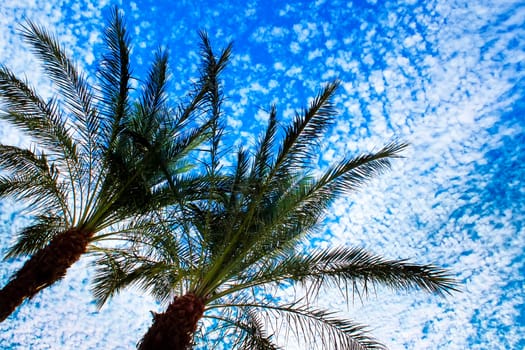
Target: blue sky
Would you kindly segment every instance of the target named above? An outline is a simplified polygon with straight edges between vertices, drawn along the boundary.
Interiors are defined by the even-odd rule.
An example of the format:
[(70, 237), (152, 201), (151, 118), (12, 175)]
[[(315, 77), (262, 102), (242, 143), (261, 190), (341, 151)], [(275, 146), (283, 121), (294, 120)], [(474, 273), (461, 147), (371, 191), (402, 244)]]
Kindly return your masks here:
[[(312, 244), (325, 246), (357, 245), (392, 258), (407, 258), (422, 263), (436, 263), (451, 269), (462, 284), (463, 293), (444, 299), (420, 293), (398, 293), (380, 289), (368, 299), (347, 306), (338, 291), (324, 291), (318, 303), (337, 310), (358, 322), (368, 324), (373, 334), (391, 349), (520, 349), (525, 347), (524, 273), (525, 223), (525, 83), (525, 5), (520, 0), (342, 1), (310, 1), (285, 3), (280, 1), (128, 1), (6, 0), (0, 4), (0, 62), (31, 81), (47, 97), (52, 92), (37, 65), (14, 30), (25, 17), (49, 27), (88, 74), (93, 73), (109, 8), (116, 3), (123, 9), (133, 40), (133, 62), (137, 76), (142, 74), (158, 45), (171, 49), (172, 96), (183, 95), (191, 79), (197, 77), (198, 29), (206, 29), (215, 47), (220, 48), (234, 41), (234, 57), (224, 76), (228, 133), (239, 143), (250, 144), (266, 120), (265, 110), (274, 102), (283, 120), (288, 120), (326, 82), (338, 77), (344, 83), (335, 99), (340, 113), (334, 128), (325, 136), (323, 151), (318, 160), (320, 166), (344, 155), (378, 148), (394, 136), (412, 143), (405, 159), (397, 160), (391, 172), (371, 182), (361, 191), (335, 203), (328, 214), (326, 228)], [(28, 302), (0, 326), (0, 349), (132, 349), (151, 323), (150, 310), (162, 310), (150, 297), (132, 289), (124, 292), (98, 311), (91, 301), (89, 283), (92, 272), (89, 258), (84, 258), (72, 268), (64, 280)], [(0, 202), (0, 253), (4, 252), (26, 220), (20, 213), (21, 203)], [(21, 145), (29, 143), (23, 136), (2, 123), (0, 127), (0, 142)], [(22, 262), (17, 260), (0, 261), (0, 279), (2, 286)], [(291, 296), (292, 291), (278, 291), (281, 297)], [(286, 349), (299, 348), (292, 341)]]

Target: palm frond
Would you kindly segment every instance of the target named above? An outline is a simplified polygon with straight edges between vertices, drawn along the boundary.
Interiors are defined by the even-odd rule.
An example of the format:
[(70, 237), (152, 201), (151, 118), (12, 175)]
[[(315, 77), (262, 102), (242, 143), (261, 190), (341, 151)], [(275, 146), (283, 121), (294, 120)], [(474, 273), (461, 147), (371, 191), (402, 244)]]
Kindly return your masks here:
[(12, 174), (20, 173), (35, 174), (39, 174), (43, 172), (47, 173), (50, 167), (47, 161), (47, 157), (43, 155), (37, 155), (34, 150), (24, 149), (14, 146), (0, 144), (0, 169)]
[[(309, 234), (319, 221), (322, 211), (312, 206), (308, 207), (302, 203), (309, 194), (310, 178), (306, 177), (300, 180), (289, 179), (288, 181), (282, 180), (278, 187), (268, 189), (270, 193), (265, 196), (249, 193), (247, 208), (243, 208), (237, 212), (229, 211), (224, 219), (220, 216), (216, 219), (228, 222), (222, 230), (220, 226), (214, 227), (215, 231), (222, 234), (221, 239), (222, 246), (219, 252), (228, 252), (228, 256), (223, 259), (229, 263), (223, 269), (228, 272), (223, 279), (228, 279), (251, 267), (255, 263), (267, 254), (273, 255), (277, 251), (283, 251), (288, 247), (295, 246), (301, 238)], [(257, 188), (258, 184), (243, 184), (251, 189)], [(223, 234), (232, 230), (230, 235)], [(234, 218), (229, 218), (230, 214)]]
[[(188, 131), (184, 131), (176, 129), (167, 128), (163, 135), (159, 139), (158, 143), (162, 143), (164, 145), (165, 155), (165, 161), (167, 168), (167, 174), (171, 174), (175, 177), (187, 172), (195, 167), (195, 165), (190, 165), (188, 158), (191, 153), (197, 150), (199, 146), (209, 138), (209, 125), (205, 123), (203, 125), (194, 127)], [(180, 166), (181, 164), (185, 164), (185, 166)]]
[(222, 87), (219, 80), (219, 76), (226, 66), (230, 59), (232, 44), (231, 42), (220, 54), (217, 59), (206, 32), (202, 31), (199, 33), (201, 40), (201, 74), (198, 86), (202, 87), (206, 91), (203, 97), (203, 102), (209, 112), (209, 117), (211, 129), (211, 141), (209, 169), (210, 174), (214, 174), (217, 170), (219, 165), (218, 159), (219, 155), (219, 143), (223, 133), (223, 129), (220, 124), (221, 108), (223, 97)]
[(95, 109), (92, 91), (84, 76), (78, 72), (75, 66), (69, 59), (64, 51), (55, 38), (42, 27), (28, 20), (26, 23), (21, 25), (21, 35), (32, 47), (34, 52), (41, 62), (48, 75), (60, 90), (65, 101), (64, 106), (76, 120), (75, 127), (84, 141), (82, 145), (85, 154), (92, 155), (94, 152), (93, 148), (96, 135), (99, 126), (98, 121), (98, 114)]
[[(240, 308), (254, 315), (260, 320), (265, 320), (267, 324), (272, 326), (271, 330), (277, 338), (288, 338), (287, 332), (293, 335), (296, 340), (311, 349), (377, 350), (386, 348), (382, 344), (369, 335), (364, 326), (356, 324), (348, 320), (337, 317), (336, 313), (302, 304), (298, 302), (282, 305), (276, 305), (265, 303), (237, 303), (219, 304), (208, 307), (208, 311), (216, 308), (222, 310), (231, 308), (235, 309)], [(284, 330), (284, 335), (279, 334)]]
[(69, 215), (67, 197), (66, 191), (67, 187), (59, 182), (59, 171), (53, 164), (49, 164), (48, 159), (45, 154), (38, 155), (31, 151), (22, 149), (12, 146), (1, 145), (0, 168), (8, 169), (8, 174), (0, 177), (0, 197), (11, 197), (26, 202), (33, 212), (37, 212), (41, 209), (46, 209), (49, 211), (61, 211), (63, 215)]
[(46, 103), (26, 82), (19, 79), (6, 67), (0, 65), (0, 98), (4, 107), (5, 112), (0, 113), (0, 118), (15, 126), (37, 140), (42, 147), (46, 149), (59, 159), (66, 159), (72, 161), (76, 161), (78, 157), (76, 146), (70, 134), (68, 127), (56, 102), (53, 99)]
[(155, 57), (151, 67), (144, 87), (142, 93), (141, 100), (139, 104), (140, 114), (148, 119), (156, 115), (165, 107), (166, 95), (166, 88), (168, 76), (167, 66), (168, 62), (168, 53), (165, 51), (159, 50), (155, 53)]
[(278, 174), (287, 174), (291, 171), (305, 168), (310, 160), (316, 158), (313, 152), (318, 144), (320, 138), (333, 121), (336, 111), (331, 99), (339, 85), (337, 80), (326, 85), (318, 95), (314, 98), (309, 107), (303, 111), (302, 115), (297, 114), (292, 124), (286, 128), (284, 138), (277, 154), (275, 162), (273, 165), (273, 173)]
[[(152, 192), (154, 198), (154, 202), (158, 203), (158, 207), (166, 207), (170, 205), (173, 205), (180, 210), (191, 211), (191, 205), (189, 203), (201, 201), (208, 198), (207, 190), (209, 187), (209, 179), (207, 175), (203, 175), (191, 173), (184, 173), (177, 175), (176, 171), (171, 170), (170, 173), (172, 174), (171, 179), (172, 184), (162, 183), (158, 184)], [(178, 217), (177, 210), (172, 210), (171, 212)], [(192, 221), (186, 220), (187, 224)], [(184, 208), (179, 207), (184, 204)]]
[(421, 265), (410, 263), (405, 260), (388, 260), (359, 248), (342, 248), (321, 250), (312, 252), (306, 255), (296, 253), (270, 259), (252, 276), (247, 276), (247, 280), (258, 283), (278, 282), (285, 279), (301, 282), (308, 286), (308, 290), (317, 291), (322, 287), (334, 287), (341, 289), (345, 286), (349, 286), (361, 295), (368, 293), (370, 285), (383, 285), (396, 290), (410, 290), (419, 288), (425, 291), (442, 295), (457, 291), (455, 281), (446, 270), (430, 265)]
[(333, 167), (329, 168), (319, 180), (312, 192), (324, 191), (333, 197), (356, 190), (369, 180), (381, 174), (390, 168), (391, 159), (400, 158), (400, 153), (408, 147), (408, 143), (393, 141), (383, 147), (379, 151), (350, 158), (342, 161)]
[[(250, 264), (249, 261), (255, 261), (262, 255), (286, 243), (290, 244), (296, 237), (306, 234), (311, 227), (317, 222), (320, 215), (326, 206), (318, 209), (314, 204), (307, 208), (305, 204), (309, 194), (305, 191), (307, 184), (312, 182), (307, 174), (302, 179), (295, 174), (308, 171), (307, 161), (312, 157), (311, 153), (323, 132), (332, 121), (335, 110), (330, 100), (338, 85), (337, 81), (326, 86), (312, 102), (309, 109), (305, 110), (302, 116), (297, 115), (293, 122), (286, 130), (285, 136), (273, 165), (267, 166), (269, 154), (272, 148), (276, 130), (275, 109), (271, 114), (266, 134), (260, 142), (253, 164), (250, 183), (246, 184), (253, 192), (245, 194), (249, 201), (247, 210), (241, 213), (242, 217), (239, 228), (226, 243), (225, 252), (229, 255), (223, 260), (230, 260), (229, 267), (238, 266), (230, 272), (232, 274)], [(256, 172), (266, 171), (266, 178), (252, 181), (260, 176)], [(246, 237), (245, 232), (251, 232), (250, 236)], [(240, 263), (238, 259), (244, 259), (244, 264)], [(240, 249), (234, 245), (244, 246)], [(242, 234), (242, 243), (240, 239)]]
[(96, 262), (97, 267), (91, 290), (97, 305), (99, 308), (103, 306), (107, 300), (125, 288), (134, 285), (149, 292), (160, 301), (167, 301), (172, 293), (173, 287), (178, 280), (177, 275), (173, 268), (168, 263), (150, 260), (142, 256), (131, 253), (126, 250), (110, 250), (112, 251), (103, 252), (103, 256)]
[(247, 151), (240, 147), (237, 153), (237, 159), (235, 172), (233, 176), (232, 186), (229, 192), (229, 197), (227, 205), (232, 212), (236, 212), (236, 209), (243, 204), (238, 201), (242, 201), (247, 189), (244, 187), (247, 186), (246, 179), (249, 172), (250, 161), (249, 156)]
[[(127, 243), (119, 249), (111, 248), (93, 247), (93, 252), (100, 256), (96, 263), (97, 268), (92, 290), (99, 306), (103, 305), (109, 298), (127, 286), (135, 286), (150, 292), (159, 302), (165, 302), (172, 296), (174, 289), (184, 289), (184, 280), (194, 267), (193, 260), (195, 260), (183, 237), (176, 236), (169, 218), (157, 213), (133, 219), (129, 221), (118, 230), (118, 238)], [(108, 232), (94, 238), (93, 243), (107, 239), (115, 239), (115, 233)]]
[[(390, 167), (390, 159), (399, 157), (399, 153), (408, 145), (404, 143), (392, 142), (377, 152), (347, 159), (328, 169), (320, 178), (316, 179), (308, 175), (285, 178), (281, 178), (281, 192), (277, 186), (270, 187), (270, 193), (264, 197), (269, 198), (268, 211), (261, 210), (262, 216), (257, 217), (263, 223), (264, 231), (254, 234), (255, 239), (250, 250), (258, 253), (253, 255), (253, 261), (267, 253), (271, 253), (276, 249), (281, 249), (294, 244), (299, 239), (305, 236), (317, 226), (326, 211), (336, 198), (347, 192), (356, 190), (371, 178), (380, 174)], [(260, 202), (251, 204), (264, 208), (265, 204)]]
[(276, 350), (283, 349), (273, 342), (272, 337), (267, 334), (263, 321), (260, 316), (249, 308), (229, 308), (219, 313), (205, 313), (203, 317), (212, 320), (214, 323), (211, 329), (205, 329), (205, 333), (201, 336), (197, 336), (199, 342), (204, 341), (209, 348), (215, 348), (214, 344), (209, 340), (216, 332), (218, 337), (216, 340), (220, 343), (224, 343), (224, 339), (232, 339), (231, 348), (245, 350)]
[[(218, 84), (217, 78), (225, 68), (230, 59), (233, 43), (229, 43), (226, 48), (222, 50), (221, 54), (217, 57), (214, 53), (213, 49), (208, 36), (205, 31), (200, 31), (199, 35), (201, 39), (201, 56), (203, 63), (202, 63), (204, 71), (202, 75), (205, 80), (203, 81), (213, 85)], [(218, 97), (220, 95), (218, 90), (212, 89), (210, 92)]]
[[(192, 168), (185, 159), (196, 147), (206, 140), (209, 124), (199, 125), (191, 124), (193, 119), (192, 112), (202, 103), (196, 99), (204, 99), (204, 94), (195, 97), (179, 116), (173, 117), (174, 111), (167, 105), (166, 92), (168, 54), (158, 50), (143, 89), (141, 97), (130, 117), (123, 124), (122, 132), (118, 140), (115, 144), (113, 153), (107, 158), (111, 178), (117, 179), (116, 183), (126, 183), (137, 191), (142, 191), (142, 195), (136, 192), (135, 197), (145, 199), (133, 207), (138, 210), (142, 207), (149, 209), (156, 199), (155, 192), (165, 181), (172, 191), (177, 192), (175, 185), (176, 177)], [(134, 174), (134, 182), (130, 184), (131, 175)], [(163, 199), (175, 197), (169, 196)]]
[(18, 235), (16, 243), (6, 252), (5, 259), (23, 255), (31, 255), (43, 248), (50, 242), (53, 237), (59, 233), (64, 231), (64, 223), (60, 217), (47, 215), (41, 215), (36, 218), (36, 222), (24, 228)]
[(131, 75), (129, 60), (130, 50), (130, 40), (123, 20), (117, 8), (112, 9), (110, 21), (103, 38), (107, 51), (103, 56), (98, 71), (98, 75), (101, 82), (100, 92), (102, 97), (100, 121), (101, 136), (101, 147), (106, 148), (111, 146), (120, 131), (122, 127), (121, 122), (129, 112), (129, 95)]
[(268, 124), (266, 130), (264, 134), (259, 141), (255, 154), (252, 171), (251, 172), (252, 176), (256, 179), (262, 179), (267, 173), (271, 165), (272, 155), (277, 129), (276, 107), (272, 106), (270, 110)]
[[(206, 239), (209, 248), (223, 256), (216, 261), (217, 266), (208, 273), (226, 280), (247, 268), (267, 254), (272, 254), (277, 250), (292, 246), (316, 228), (326, 210), (335, 198), (349, 190), (353, 190), (370, 178), (382, 172), (390, 166), (390, 158), (398, 157), (400, 152), (405, 148), (406, 144), (393, 142), (377, 152), (360, 156), (346, 160), (326, 171), (319, 179), (315, 179), (307, 174), (303, 176), (280, 175), (280, 182), (269, 188), (251, 182), (245, 171), (234, 177), (236, 188), (228, 189), (229, 197), (248, 202), (238, 209), (230, 205), (225, 207), (224, 212), (208, 213), (208, 221), (220, 223), (210, 227), (207, 231), (211, 232)], [(237, 169), (247, 169), (248, 161), (247, 156), (238, 158)], [(216, 274), (219, 265), (223, 270), (223, 274)], [(221, 261), (227, 261), (226, 265)]]
[(257, 313), (252, 310), (248, 309), (245, 313), (246, 313), (246, 325), (247, 335), (240, 344), (240, 349), (272, 350), (276, 350), (280, 348), (274, 343), (269, 335), (268, 335), (261, 318)]

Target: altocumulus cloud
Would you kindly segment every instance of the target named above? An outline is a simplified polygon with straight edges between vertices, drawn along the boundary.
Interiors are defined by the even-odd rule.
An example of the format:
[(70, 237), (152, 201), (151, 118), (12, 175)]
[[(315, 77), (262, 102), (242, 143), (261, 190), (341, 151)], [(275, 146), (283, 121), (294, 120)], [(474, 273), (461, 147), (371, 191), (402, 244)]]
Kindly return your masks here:
[[(172, 49), (174, 91), (181, 94), (187, 85), (182, 82), (195, 76), (196, 30), (205, 27), (218, 47), (234, 39), (234, 60), (224, 76), (231, 133), (241, 142), (251, 142), (265, 120), (264, 110), (273, 102), (286, 120), (314, 94), (322, 82), (337, 77), (344, 83), (336, 100), (341, 113), (332, 132), (326, 138), (319, 165), (345, 154), (372, 149), (394, 136), (412, 142), (406, 158), (395, 161), (393, 170), (346, 199), (336, 203), (327, 217), (327, 229), (313, 238), (312, 245), (358, 245), (393, 258), (401, 257), (446, 266), (457, 274), (463, 292), (444, 299), (419, 293), (399, 294), (381, 289), (347, 307), (341, 294), (325, 290), (318, 303), (339, 310), (358, 322), (369, 324), (374, 335), (392, 349), (508, 349), (524, 347), (523, 284), (524, 217), (525, 139), (523, 67), (525, 56), (525, 9), (520, 1), (432, 1), (361, 2), (319, 1), (300, 5), (233, 1), (228, 6), (216, 3), (181, 3), (136, 1), (123, 6), (132, 34), (136, 35), (134, 54), (139, 65), (147, 63), (157, 43)], [(90, 261), (87, 257), (74, 266), (63, 281), (35, 297), (0, 326), (0, 347), (8, 349), (132, 349), (150, 324), (150, 311), (162, 308), (135, 290), (124, 292), (98, 312), (89, 295)], [(47, 83), (13, 29), (24, 16), (50, 27), (84, 68), (91, 73), (107, 7), (114, 3), (38, 1), (4, 1), (0, 18), (0, 61), (25, 76), (45, 95), (50, 93)], [(0, 204), (0, 250), (4, 251), (25, 219), (12, 202)], [(28, 141), (2, 124), (0, 135), (3, 143), (23, 144)], [(3, 284), (21, 261), (1, 261), (0, 276)], [(280, 291), (282, 298), (292, 295), (292, 291)]]

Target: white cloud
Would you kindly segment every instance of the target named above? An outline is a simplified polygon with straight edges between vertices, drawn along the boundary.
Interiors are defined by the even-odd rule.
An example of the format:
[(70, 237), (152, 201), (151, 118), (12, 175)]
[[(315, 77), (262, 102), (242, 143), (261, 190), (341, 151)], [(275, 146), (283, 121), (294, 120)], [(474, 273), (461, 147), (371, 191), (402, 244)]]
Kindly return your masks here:
[(337, 43), (337, 41), (333, 39), (330, 39), (325, 42), (325, 45), (328, 50), (329, 50), (333, 49)]
[(290, 50), (290, 51), (295, 54), (298, 54), (302, 49), (299, 43), (297, 42), (293, 42), (289, 44)]
[(319, 57), (322, 57), (323, 53), (323, 51), (322, 50), (317, 48), (317, 49), (314, 50), (309, 52), (308, 55), (308, 60), (312, 60)]
[(286, 71), (286, 75), (290, 77), (296, 77), (302, 74), (303, 69), (300, 67), (294, 65)]
[[(322, 160), (329, 161), (383, 144), (392, 134), (412, 142), (405, 159), (395, 160), (393, 170), (348, 199), (338, 201), (330, 211), (329, 236), (319, 245), (358, 245), (392, 258), (410, 258), (414, 261), (447, 265), (463, 282), (464, 292), (444, 300), (421, 293), (399, 294), (380, 289), (369, 300), (346, 307), (338, 294), (327, 293), (320, 303), (334, 307), (360, 322), (370, 324), (374, 334), (392, 349), (451, 349), (516, 348), (524, 332), (518, 313), (524, 302), (521, 271), (524, 239), (523, 231), (523, 169), (505, 168), (505, 164), (519, 164), (520, 154), (506, 143), (523, 135), (525, 126), (501, 119), (522, 96), (516, 90), (525, 75), (521, 66), (525, 58), (523, 21), (525, 11), (517, 1), (504, 1), (495, 6), (492, 1), (440, 1), (423, 5), (409, 0), (410, 6), (376, 3), (373, 12), (354, 6), (329, 9), (329, 3), (318, 2), (319, 11), (287, 5), (272, 10), (277, 18), (261, 16), (261, 7), (246, 9), (257, 18), (257, 25), (246, 25), (248, 17), (212, 16), (221, 12), (212, 5), (209, 29), (232, 23), (221, 30), (236, 41), (232, 90), (237, 99), (224, 104), (234, 112), (227, 122), (236, 129), (239, 143), (253, 142), (253, 123), (262, 124), (268, 116), (260, 110), (275, 101), (282, 119), (288, 119), (312, 94), (308, 79), (317, 82), (338, 75), (344, 83), (337, 99), (342, 115), (326, 139)], [(136, 291), (126, 291), (99, 312), (92, 307), (88, 284), (92, 271), (86, 258), (72, 268), (65, 280), (26, 303), (12, 319), (0, 324), (0, 348), (20, 348), (131, 349), (150, 324), (149, 310), (161, 310), (150, 298)], [(15, 20), (25, 16), (45, 25), (58, 36), (87, 71), (98, 53), (91, 47), (99, 42), (105, 3), (89, 2), (87, 6), (36, 0), (4, 1), (0, 21), (0, 61), (31, 80), (46, 97), (52, 93), (41, 72), (30, 68), (37, 65), (14, 32)], [(197, 30), (206, 13), (198, 4), (186, 9), (182, 3), (174, 15), (165, 10), (165, 24), (160, 26), (147, 10), (137, 14), (137, 21), (152, 21), (150, 26), (139, 27), (145, 50), (136, 47), (134, 53), (141, 54), (168, 39), (175, 44), (187, 41), (188, 23)], [(5, 249), (21, 219), (10, 206), (1, 205), (0, 249)], [(187, 61), (174, 67), (175, 75), (195, 76), (197, 56), (178, 52)], [(2, 124), (0, 131), (1, 142), (16, 144), (27, 142), (20, 134)], [(18, 267), (17, 263), (3, 261), (0, 270), (3, 282)], [(149, 6), (139, 1), (131, 3), (131, 11), (142, 10)], [(253, 52), (245, 41), (245, 36), (259, 45)], [(306, 18), (294, 26), (299, 12)]]
[(277, 70), (284, 70), (285, 68), (284, 64), (281, 62), (278, 62), (274, 63), (274, 69)]

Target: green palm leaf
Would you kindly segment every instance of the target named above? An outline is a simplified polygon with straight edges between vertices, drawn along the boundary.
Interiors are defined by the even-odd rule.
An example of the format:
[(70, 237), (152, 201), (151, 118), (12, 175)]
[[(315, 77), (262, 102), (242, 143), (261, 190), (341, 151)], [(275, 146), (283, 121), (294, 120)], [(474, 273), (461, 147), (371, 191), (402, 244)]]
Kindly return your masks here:
[(0, 176), (0, 198), (4, 198), (11, 197), (18, 200), (27, 202), (32, 211), (37, 212), (44, 208), (62, 211), (63, 215), (68, 215), (67, 206), (67, 197), (65, 191), (65, 186), (59, 182), (59, 170), (53, 165), (48, 163), (48, 159), (44, 154), (38, 155), (31, 151), (12, 146), (0, 145), (0, 169), (7, 171), (7, 173), (13, 175)]
[(99, 121), (101, 132), (100, 148), (104, 149), (110, 147), (121, 130), (121, 126), (122, 120), (129, 114), (129, 95), (131, 75), (129, 64), (130, 46), (130, 40), (126, 30), (124, 22), (117, 8), (114, 8), (111, 13), (110, 25), (105, 30), (103, 39), (107, 50), (103, 56), (98, 71), (98, 75), (101, 83), (100, 90), (100, 112)]
[[(231, 318), (216, 318), (220, 321), (227, 321), (227, 327), (239, 328), (246, 338), (250, 337), (248, 325), (257, 327), (254, 333), (264, 336), (267, 332), (264, 328), (262, 320), (271, 325), (275, 335), (286, 337), (286, 333), (290, 333), (301, 343), (309, 348), (316, 349), (339, 349), (362, 350), (385, 349), (385, 347), (368, 334), (365, 327), (344, 319), (337, 317), (336, 313), (312, 307), (298, 301), (291, 304), (278, 305), (256, 302), (219, 304), (210, 306), (208, 310), (220, 309), (228, 315), (228, 311), (223, 311), (225, 309), (235, 308), (237, 318), (240, 312), (249, 314), (248, 324), (241, 322), (236, 322)], [(269, 340), (267, 336), (260, 340)], [(276, 334), (285, 331), (284, 335)], [(241, 315), (240, 320), (245, 319)]]
[(93, 153), (94, 142), (98, 128), (97, 114), (94, 106), (93, 89), (88, 85), (84, 76), (80, 74), (75, 66), (69, 59), (64, 51), (58, 43), (56, 39), (43, 28), (28, 20), (21, 28), (22, 37), (33, 47), (33, 51), (40, 60), (47, 74), (60, 90), (61, 94), (65, 101), (64, 105), (74, 118), (73, 120), (76, 128), (84, 140), (85, 153), (88, 155)]
[[(306, 255), (293, 252), (280, 252), (261, 261), (251, 270), (234, 284), (234, 290), (240, 290), (264, 284), (279, 282), (287, 280), (300, 282), (306, 285), (309, 291), (318, 291), (323, 287), (347, 288), (349, 286), (361, 295), (367, 295), (370, 286), (383, 285), (396, 290), (403, 290), (420, 289), (440, 295), (449, 294), (453, 291), (457, 291), (455, 281), (449, 275), (447, 271), (432, 265), (424, 265), (412, 264), (405, 260), (388, 260), (359, 248), (351, 248), (342, 247), (338, 248), (310, 252)], [(217, 296), (229, 294), (229, 290), (225, 290)]]
[[(311, 159), (316, 158), (313, 152), (319, 144), (319, 139), (333, 121), (333, 118), (337, 113), (331, 101), (332, 97), (339, 85), (339, 82), (335, 81), (326, 85), (318, 95), (314, 98), (309, 107), (303, 111), (302, 115), (297, 114), (292, 124), (286, 128), (284, 138), (277, 154), (275, 162), (273, 165), (273, 171), (276, 175), (287, 174), (291, 171), (293, 171), (305, 168)], [(279, 176), (276, 181), (279, 182)]]
[(30, 255), (34, 254), (45, 247), (52, 239), (55, 236), (62, 231), (63, 223), (60, 217), (53, 216), (39, 215), (34, 223), (24, 228), (19, 234), (16, 243), (10, 248), (5, 256), (5, 259), (23, 255)]
[(27, 133), (38, 141), (41, 146), (50, 151), (56, 158), (76, 161), (78, 157), (76, 146), (70, 134), (69, 128), (64, 120), (62, 113), (58, 108), (56, 101), (52, 100), (46, 102), (25, 82), (19, 79), (6, 67), (0, 65), (0, 93), (2, 96), (3, 106), (4, 110), (0, 114), (0, 118), (6, 121)]
[[(213, 348), (221, 345), (225, 338), (233, 338), (231, 347), (237, 349), (274, 350), (283, 349), (272, 341), (272, 336), (269, 336), (264, 326), (264, 320), (255, 312), (248, 308), (239, 308), (232, 312), (224, 311), (219, 314), (211, 314), (203, 316), (206, 318), (216, 322), (211, 330), (207, 333), (201, 335), (197, 334), (198, 343), (204, 342), (208, 348)], [(215, 342), (210, 340), (215, 333), (217, 333)]]
[(174, 279), (175, 274), (168, 263), (153, 261), (133, 254), (125, 251), (106, 252), (97, 262), (98, 266), (97, 274), (93, 281), (94, 286), (92, 290), (98, 307), (101, 307), (109, 298), (128, 286), (137, 286), (149, 291), (161, 301), (166, 301), (169, 295), (173, 285), (178, 280)]
[(271, 166), (272, 158), (272, 153), (275, 141), (277, 130), (277, 120), (276, 113), (277, 115), (276, 107), (272, 105), (269, 115), (268, 124), (265, 132), (259, 141), (258, 145), (257, 145), (253, 163), (253, 167), (251, 173), (255, 180), (260, 180), (266, 177)]

